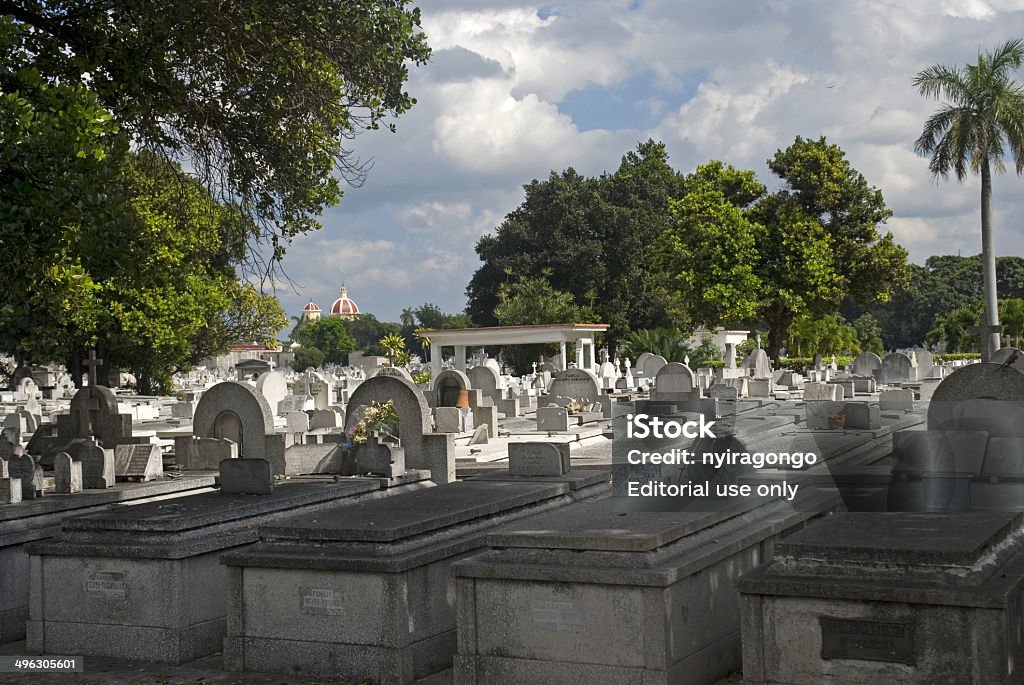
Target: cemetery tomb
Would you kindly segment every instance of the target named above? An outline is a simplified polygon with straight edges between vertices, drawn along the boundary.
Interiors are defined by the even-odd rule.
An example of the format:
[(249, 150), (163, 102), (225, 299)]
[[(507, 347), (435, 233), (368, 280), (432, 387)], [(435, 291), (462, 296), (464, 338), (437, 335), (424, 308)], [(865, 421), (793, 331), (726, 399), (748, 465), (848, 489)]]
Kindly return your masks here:
[(450, 565), (482, 548), (484, 534), (503, 524), (572, 503), (568, 483), (539, 479), (526, 482), (463, 481), (370, 503), (294, 517), (262, 528), (259, 545), (223, 556), (230, 577), (228, 635), (224, 643), (225, 667), (231, 671), (248, 670), (354, 681), (370, 679), (379, 685), (409, 684), (415, 679), (448, 667), (456, 649), (454, 580)]
[[(215, 483), (212, 475), (189, 475), (176, 480), (162, 480), (145, 483), (119, 483), (109, 489), (87, 490), (72, 494), (47, 493), (45, 497), (30, 501), (20, 501), (21, 487), (17, 479), (8, 479), (8, 483), (18, 483), (17, 498), (7, 506), (0, 506), (0, 625), (0, 644), (24, 639), (29, 602), (29, 556), (25, 549), (26, 543), (50, 538), (60, 532), (61, 521), (68, 517), (108, 509), (118, 503), (174, 494), (209, 487)], [(0, 491), (0, 503), (3, 503), (3, 491)], [(0, 489), (5, 484), (0, 477)]]
[(740, 574), (757, 566), (770, 554), (772, 543), (786, 532), (801, 527), (812, 514), (794, 512), (786, 502), (744, 500), (716, 512), (617, 512), (610, 497), (586, 502), (494, 532), (486, 538), (490, 549), (456, 564), (458, 652), (455, 658), (454, 681), (456, 685), (519, 685), (528, 673), (530, 682), (617, 685), (624, 683), (715, 683), (740, 666), (739, 603), (731, 585)]
[(927, 684), (944, 683), (1018, 683), (1024, 680), (1024, 639), (1020, 614), (1024, 565), (1022, 516), (1019, 512), (873, 513), (836, 514), (815, 523), (776, 544), (774, 560), (742, 576), (737, 584), (741, 597), (744, 682), (818, 685), (822, 682)]
[(399, 416), (398, 437), (405, 452), (406, 466), (411, 469), (429, 470), (433, 481), (438, 484), (448, 483), (455, 480), (454, 440), (451, 434), (432, 433), (430, 411), (424, 396), (411, 381), (401, 376), (378, 375), (363, 382), (352, 394), (349, 404), (349, 412), (360, 406), (369, 407), (374, 402), (382, 404), (390, 400)]
[(693, 372), (686, 366), (677, 362), (667, 364), (660, 369), (655, 377), (655, 388), (651, 395), (651, 399), (661, 401), (683, 401), (692, 398), (696, 384)]
[(750, 372), (753, 378), (758, 379), (770, 379), (772, 375), (772, 368), (770, 360), (767, 355), (766, 351), (760, 348), (757, 348), (743, 361), (742, 368)]
[(850, 370), (853, 376), (874, 378), (882, 366), (882, 359), (876, 354), (870, 351), (866, 351), (861, 353), (856, 357)]
[(887, 385), (903, 383), (915, 383), (919, 380), (917, 362), (904, 353), (895, 352), (885, 355), (878, 373), (878, 382)]
[[(27, 650), (40, 653), (119, 657), (150, 661), (180, 663), (219, 651), (226, 629), (228, 596), (225, 569), (219, 562), (220, 553), (256, 542), (258, 527), (298, 512), (337, 509), (383, 497), (408, 488), (424, 487), (429, 481), (383, 490), (378, 478), (339, 481), (289, 480), (262, 496), (209, 492), (171, 500), (147, 503), (64, 520), (58, 537), (28, 544), (30, 582)], [(232, 459), (222, 478), (236, 492), (249, 492), (273, 479), (267, 461), (258, 459)], [(263, 464), (263, 474), (242, 466)]]
[(193, 436), (200, 438), (215, 438), (235, 442), (241, 457), (265, 459), (271, 463), (275, 474), (285, 474), (285, 436), (275, 432), (272, 410), (265, 396), (249, 384), (231, 381), (216, 384), (205, 392), (197, 405), (193, 425)]

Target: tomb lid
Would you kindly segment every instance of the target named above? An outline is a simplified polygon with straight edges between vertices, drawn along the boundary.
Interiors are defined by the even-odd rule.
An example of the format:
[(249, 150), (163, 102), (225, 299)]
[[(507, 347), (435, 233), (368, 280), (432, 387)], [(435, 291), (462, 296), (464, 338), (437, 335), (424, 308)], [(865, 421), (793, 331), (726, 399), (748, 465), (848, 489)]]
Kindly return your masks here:
[[(130, 500), (171, 494), (194, 489), (210, 487), (216, 483), (214, 475), (187, 472), (180, 479), (151, 481), (146, 483), (118, 483), (113, 488), (102, 490), (88, 490), (71, 495), (48, 494), (43, 498), (21, 503), (16, 507), (0, 507), (0, 538), (4, 545), (11, 544), (14, 531), (5, 526), (10, 523), (17, 531), (48, 527), (52, 524), (50, 519), (39, 520), (34, 517), (67, 516), (75, 510), (107, 505)], [(37, 532), (33, 538), (39, 538)]]
[(582, 502), (548, 515), (531, 518), (529, 522), (516, 524), (488, 536), (488, 544), (492, 547), (506, 547), (627, 552), (649, 552), (748, 512), (766, 502), (753, 498), (746, 498), (726, 503), (720, 511), (619, 512), (609, 499)]
[(565, 483), (574, 491), (603, 483), (608, 483), (611, 478), (611, 473), (605, 470), (589, 469), (578, 469), (556, 476), (532, 476), (512, 475), (508, 469), (496, 469), (492, 472), (479, 475), (466, 479), (471, 481), (508, 482), (530, 482), (553, 483)]
[(570, 490), (565, 483), (475, 482), (463, 481), (364, 503), (357, 507), (345, 507), (296, 516), (261, 529), (262, 540), (287, 540), (325, 542), (391, 542), (472, 521), (561, 496)]
[(354, 479), (337, 482), (288, 482), (281, 484), (271, 495), (228, 495), (218, 492), (209, 492), (191, 496), (184, 500), (157, 501), (69, 519), (63, 521), (62, 530), (73, 538), (76, 532), (145, 533), (175, 533), (212, 526), (297, 507), (378, 490), (380, 482), (376, 479)]
[(951, 513), (868, 512), (841, 514), (828, 517), (786, 538), (775, 546), (775, 558), (814, 559), (822, 562), (944, 566), (971, 567), (993, 549), (1019, 532), (1024, 514), (1009, 512), (966, 511)]

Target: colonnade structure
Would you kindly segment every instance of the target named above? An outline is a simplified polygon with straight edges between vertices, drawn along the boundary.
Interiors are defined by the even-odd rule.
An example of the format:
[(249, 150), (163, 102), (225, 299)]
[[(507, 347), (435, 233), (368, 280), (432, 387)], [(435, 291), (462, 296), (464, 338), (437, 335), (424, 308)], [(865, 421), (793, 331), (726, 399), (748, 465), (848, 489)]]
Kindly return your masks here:
[(416, 331), (419, 335), (430, 339), (431, 377), (436, 378), (442, 371), (442, 348), (454, 347), (455, 369), (466, 371), (466, 347), (503, 346), (534, 344), (558, 344), (560, 349), (560, 371), (567, 368), (567, 344), (575, 344), (576, 356), (576, 367), (597, 374), (598, 364), (595, 352), (595, 334), (607, 332), (608, 324), (555, 324), (453, 329), (423, 329)]

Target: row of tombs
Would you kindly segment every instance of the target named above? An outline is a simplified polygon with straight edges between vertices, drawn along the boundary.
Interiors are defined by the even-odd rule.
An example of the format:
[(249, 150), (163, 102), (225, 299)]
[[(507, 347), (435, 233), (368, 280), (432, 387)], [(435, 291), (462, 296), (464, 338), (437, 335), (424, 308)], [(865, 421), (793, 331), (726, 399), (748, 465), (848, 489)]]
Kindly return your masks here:
[[(455, 482), (451, 460), (439, 460), (444, 482), (430, 479), (431, 460), (403, 456), (424, 428), (401, 434), (401, 445), (372, 444), (393, 470), (378, 477), (274, 483), (271, 462), (257, 456), (222, 461), (221, 490), (63, 518), (48, 537), (2, 548), (5, 577), (27, 576), (27, 649), (33, 653), (101, 655), (180, 663), (223, 650), (225, 668), (402, 684), (453, 665), (454, 683), (712, 683), (741, 668), (747, 683), (1014, 683), (1022, 680), (1021, 588), (1024, 576), (1024, 498), (980, 496), (984, 486), (1024, 487), (1023, 422), (1024, 374), (996, 365), (977, 364), (952, 373), (935, 392), (925, 425), (889, 436), (888, 446), (874, 434), (831, 437), (837, 474), (846, 458), (861, 460), (866, 443), (887, 454), (894, 487), (919, 510), (852, 513), (834, 488), (810, 489), (815, 506), (797, 507), (781, 498), (732, 498), (706, 510), (622, 511), (606, 470), (572, 470), (567, 445), (532, 441), (509, 446), (509, 468)], [(732, 428), (751, 450), (773, 443), (795, 424), (783, 412), (733, 419)], [(719, 421), (731, 414), (713, 402), (699, 406)], [(5, 522), (31, 522), (0, 509)]]

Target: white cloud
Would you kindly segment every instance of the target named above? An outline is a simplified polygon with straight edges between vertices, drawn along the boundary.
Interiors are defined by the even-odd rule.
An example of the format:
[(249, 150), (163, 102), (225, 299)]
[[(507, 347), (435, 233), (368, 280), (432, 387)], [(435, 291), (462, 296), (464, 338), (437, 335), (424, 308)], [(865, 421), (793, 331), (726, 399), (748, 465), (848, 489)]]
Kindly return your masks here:
[[(364, 187), (348, 191), (342, 205), (324, 215), (325, 231), (296, 241), (284, 264), (303, 287), (301, 295), (282, 294), (287, 309), (297, 311), (309, 295), (328, 306), (342, 277), (363, 309), (393, 320), (402, 308), (430, 301), (451, 312), (464, 307), (464, 289), (478, 263), (472, 246), (522, 200), (522, 184), (570, 166), (588, 175), (616, 168), (621, 155), (649, 136), (667, 143), (673, 165), (684, 172), (712, 158), (754, 170), (770, 183), (765, 161), (797, 136), (824, 136), (844, 149), (853, 165), (881, 190), (894, 214), (888, 226), (918, 262), (932, 254), (977, 253), (977, 179), (935, 183), (912, 147), (923, 123), (938, 105), (921, 98), (910, 85), (915, 72), (932, 63), (961, 64), (1010, 37), (1024, 35), (1024, 0), (851, 0), (829, 3), (789, 0), (745, 4), (671, 0), (646, 0), (635, 12), (627, 0), (565, 0), (540, 13), (543, 3), (437, 0), (422, 7), (424, 27), (438, 62), (413, 69), (407, 89), (420, 102), (397, 122), (399, 134), (376, 132), (356, 138), (355, 149), (376, 162)], [(580, 126), (562, 100), (569, 92), (602, 86), (633, 94), (645, 125), (610, 116), (613, 126)], [(997, 249), (1004, 254), (1024, 254), (1022, 181), (1011, 174), (996, 181)], [(585, 113), (599, 122), (608, 114), (597, 110)], [(693, 74), (702, 74), (702, 82), (692, 91)]]

